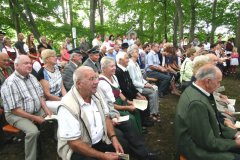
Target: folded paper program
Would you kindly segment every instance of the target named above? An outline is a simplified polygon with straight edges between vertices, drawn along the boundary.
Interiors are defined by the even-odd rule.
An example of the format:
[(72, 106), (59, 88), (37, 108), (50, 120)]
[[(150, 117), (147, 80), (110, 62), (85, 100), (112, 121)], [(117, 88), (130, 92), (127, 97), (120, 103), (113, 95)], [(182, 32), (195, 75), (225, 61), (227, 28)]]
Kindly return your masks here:
[(146, 100), (141, 100), (133, 99), (133, 103), (134, 107), (135, 107), (140, 110), (145, 110), (146, 109), (148, 105), (148, 101)]

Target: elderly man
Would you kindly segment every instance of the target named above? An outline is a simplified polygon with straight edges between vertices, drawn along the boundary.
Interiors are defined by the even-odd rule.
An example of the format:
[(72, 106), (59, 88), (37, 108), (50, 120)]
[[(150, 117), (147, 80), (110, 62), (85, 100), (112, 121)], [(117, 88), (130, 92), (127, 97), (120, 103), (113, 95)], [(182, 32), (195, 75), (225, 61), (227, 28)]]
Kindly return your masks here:
[(146, 75), (151, 78), (155, 78), (158, 79), (157, 86), (158, 86), (159, 96), (160, 97), (162, 98), (167, 91), (169, 87), (171, 78), (169, 75), (166, 74), (168, 73), (167, 69), (160, 65), (159, 57), (157, 53), (159, 50), (159, 45), (157, 44), (153, 44), (152, 43), (151, 50), (146, 56), (146, 61), (145, 59), (146, 65), (145, 64)]
[(74, 50), (73, 50), (69, 53), (71, 54), (69, 63), (65, 66), (63, 71), (62, 75), (64, 86), (67, 91), (69, 91), (73, 85), (73, 74), (74, 72), (82, 62), (83, 55), (82, 57), (80, 50), (78, 49)]
[[(9, 58), (8, 54), (0, 53), (0, 87), (1, 87), (5, 80), (5, 79), (9, 77), (12, 73), (13, 72), (11, 68), (8, 64), (9, 62)], [(4, 133), (3, 132), (2, 127), (7, 124), (5, 117), (3, 112), (4, 112), (3, 106), (2, 104), (2, 100), (0, 97), (0, 142), (1, 140), (0, 144), (2, 144), (7, 141), (7, 138), (6, 138)]]
[[(6, 119), (8, 123), (21, 130), (26, 134), (25, 139), (25, 160), (36, 160), (37, 142), (38, 136), (40, 132), (35, 124), (41, 124), (45, 121), (43, 117), (45, 114), (50, 115), (52, 114), (47, 107), (43, 96), (43, 92), (42, 88), (40, 84), (34, 76), (30, 74), (32, 70), (32, 65), (31, 61), (29, 57), (25, 55), (19, 55), (15, 60), (14, 64), (15, 72), (8, 77), (5, 81), (1, 89), (1, 96), (2, 96)], [(44, 114), (43, 109), (45, 112)]]
[[(131, 101), (134, 99), (139, 99), (146, 100), (146, 97), (141, 94), (136, 88), (134, 85), (129, 73), (127, 69), (129, 58), (126, 52), (121, 51), (117, 54), (116, 58), (117, 64), (116, 72), (116, 76), (120, 86), (120, 88), (123, 94), (127, 99)], [(142, 112), (141, 113), (141, 117), (142, 125), (147, 127), (148, 126), (152, 126), (154, 122), (147, 117), (149, 110), (146, 111)], [(138, 110), (134, 112), (134, 116), (136, 117), (140, 116), (138, 114)], [(137, 119), (139, 119), (138, 117)]]
[(107, 159), (116, 160), (119, 158), (118, 154), (113, 152), (123, 153), (123, 150), (116, 136), (111, 120), (108, 115), (109, 111), (107, 106), (101, 95), (97, 91), (98, 79), (97, 75), (92, 68), (86, 66), (82, 66), (75, 71), (73, 76), (74, 86), (62, 99), (62, 103), (59, 107), (58, 114), (58, 122), (59, 126), (58, 131), (59, 131), (58, 150), (59, 155), (65, 160), (84, 160)]
[(93, 68), (94, 71), (100, 73), (101, 73), (101, 70), (99, 60), (100, 57), (98, 47), (94, 47), (88, 51), (89, 57), (83, 64), (83, 66), (88, 66), (92, 68)]
[(209, 159), (214, 160), (234, 160), (232, 159), (240, 160), (239, 152), (240, 154), (239, 146), (240, 148), (240, 135), (237, 131), (227, 127), (221, 124), (220, 119), (220, 115), (217, 109), (216, 104), (214, 100), (213, 93), (220, 85), (222, 78), (222, 74), (220, 70), (214, 65), (210, 64), (206, 64), (199, 69), (196, 74), (196, 82), (187, 88), (183, 93), (178, 103), (175, 124), (177, 143), (177, 150), (179, 154), (183, 155), (188, 159), (201, 160), (205, 160)]
[(22, 54), (26, 55), (27, 53), (28, 52), (29, 52), (28, 46), (27, 46), (23, 40), (24, 40), (24, 34), (23, 33), (19, 33), (18, 36), (18, 40), (15, 44), (15, 46), (18, 50), (19, 55), (20, 54)]

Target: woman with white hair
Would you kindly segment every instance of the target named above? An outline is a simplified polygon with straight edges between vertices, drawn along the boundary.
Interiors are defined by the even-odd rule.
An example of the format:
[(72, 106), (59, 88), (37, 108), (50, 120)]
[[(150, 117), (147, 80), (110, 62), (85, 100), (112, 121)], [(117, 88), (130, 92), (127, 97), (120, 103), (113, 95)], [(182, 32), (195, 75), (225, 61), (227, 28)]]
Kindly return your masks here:
[(131, 47), (133, 46), (133, 45), (128, 48), (127, 52), (130, 57), (129, 62), (127, 68), (128, 71), (133, 83), (137, 90), (149, 99), (150, 114), (150, 118), (151, 118), (155, 121), (160, 122), (159, 104), (158, 95), (158, 87), (150, 84), (143, 78), (140, 67), (137, 62), (139, 56), (139, 52), (138, 48)]
[(139, 112), (133, 105), (132, 101), (129, 101), (122, 93), (116, 76), (115, 75), (116, 67), (115, 60), (111, 57), (103, 57), (101, 61), (101, 64), (102, 74), (101, 74), (99, 79), (100, 79), (98, 86), (105, 96), (105, 98), (112, 102), (114, 104), (114, 108), (119, 111), (119, 112), (121, 116), (128, 115), (130, 116), (130, 119), (138, 130), (140, 133), (141, 131), (141, 121)]

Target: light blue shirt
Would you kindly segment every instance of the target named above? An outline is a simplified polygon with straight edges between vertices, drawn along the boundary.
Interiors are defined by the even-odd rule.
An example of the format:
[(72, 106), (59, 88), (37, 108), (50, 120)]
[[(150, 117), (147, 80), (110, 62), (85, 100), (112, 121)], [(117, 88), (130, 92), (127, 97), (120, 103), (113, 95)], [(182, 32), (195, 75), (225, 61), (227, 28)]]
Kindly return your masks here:
[(116, 62), (116, 53), (113, 52), (112, 54), (106, 53), (106, 56), (109, 57), (115, 58), (114, 59)]
[(155, 51), (151, 50), (146, 56), (145, 64), (146, 62), (145, 70), (148, 71), (154, 71), (148, 67), (153, 66), (160, 66), (160, 62), (159, 57), (157, 53)]

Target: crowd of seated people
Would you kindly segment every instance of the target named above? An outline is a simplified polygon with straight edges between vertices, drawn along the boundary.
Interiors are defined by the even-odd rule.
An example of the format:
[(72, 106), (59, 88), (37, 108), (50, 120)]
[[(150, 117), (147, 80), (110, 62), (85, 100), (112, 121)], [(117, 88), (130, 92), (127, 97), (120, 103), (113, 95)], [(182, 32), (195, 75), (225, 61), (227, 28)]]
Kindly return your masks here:
[[(93, 41), (91, 49), (81, 51), (80, 47), (73, 49), (68, 36), (61, 49), (61, 57), (60, 61), (64, 61), (65, 68), (61, 68), (60, 63), (57, 58), (57, 54), (48, 43), (45, 36), (41, 36), (39, 45), (35, 46), (33, 34), (28, 34), (26, 44), (22, 32), (18, 37), (17, 48), (13, 47), (10, 39), (5, 37), (2, 51), (0, 55), (0, 61), (4, 59), (5, 66), (0, 66), (2, 72), (1, 87), (1, 97), (4, 102), (0, 104), (4, 109), (6, 120), (2, 125), (8, 123), (23, 131), (26, 135), (25, 140), (25, 151), (26, 159), (36, 159), (36, 141), (39, 134), (38, 126), (45, 121), (42, 116), (57, 114), (59, 123), (58, 148), (59, 155), (64, 159), (102, 159), (106, 158), (117, 159), (119, 155), (112, 152), (116, 151), (120, 153), (132, 151), (140, 159), (157, 159), (158, 153), (151, 152), (145, 147), (145, 143), (142, 137), (145, 129), (160, 121), (160, 101), (168, 92), (180, 97), (183, 90), (197, 80), (196, 74), (202, 65), (209, 63), (216, 66), (225, 74), (234, 73), (238, 64), (238, 54), (235, 47), (231, 49), (232, 41), (226, 43), (226, 52), (224, 52), (224, 43), (213, 44), (208, 51), (196, 39), (191, 43), (182, 42), (178, 48), (174, 48), (171, 43), (145, 43), (144, 45), (133, 35), (128, 38), (118, 38), (115, 42), (113, 35), (106, 37), (103, 43), (99, 34)], [(147, 110), (141, 111), (132, 104), (134, 99), (149, 101)], [(225, 116), (222, 122), (233, 129), (233, 121), (228, 121), (229, 117)], [(129, 121), (119, 123), (115, 120), (125, 115), (129, 115)], [(147, 77), (156, 79), (155, 84), (149, 83), (145, 78)], [(34, 150), (30, 151), (29, 145), (34, 145)], [(87, 53), (88, 57), (83, 62), (82, 59)], [(6, 68), (7, 58), (9, 63), (9, 69)], [(32, 126), (26, 129), (25, 124)], [(17, 124), (17, 118), (22, 119)], [(1, 117), (5, 116), (1, 110)], [(14, 78), (20, 81), (15, 83)], [(22, 84), (25, 80), (30, 82)], [(218, 97), (225, 99), (224, 95)], [(15, 85), (16, 90), (11, 89)], [(33, 136), (28, 134), (34, 132)], [(36, 126), (32, 121), (37, 122)], [(230, 114), (226, 110), (225, 114)], [(91, 150), (88, 145), (92, 145)]]

